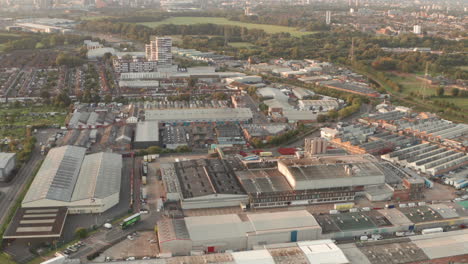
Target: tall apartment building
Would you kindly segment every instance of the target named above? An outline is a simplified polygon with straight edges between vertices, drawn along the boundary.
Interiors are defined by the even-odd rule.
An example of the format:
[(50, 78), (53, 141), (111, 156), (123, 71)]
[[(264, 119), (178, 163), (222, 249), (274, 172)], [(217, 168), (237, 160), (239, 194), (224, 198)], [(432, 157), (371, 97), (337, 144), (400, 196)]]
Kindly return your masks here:
[(146, 59), (149, 61), (157, 61), (159, 65), (168, 65), (172, 64), (172, 39), (169, 37), (155, 37), (154, 39), (150, 41), (150, 44), (146, 44), (145, 46), (146, 54)]
[(327, 25), (331, 24), (331, 11), (326, 11), (326, 23)]
[(322, 138), (306, 138), (305, 141), (304, 152), (308, 155), (306, 156), (311, 156), (321, 154), (325, 154), (327, 151), (327, 147), (328, 145), (326, 140)]
[(414, 25), (413, 29), (413, 33), (415, 34), (419, 34), (418, 35), (422, 33), (422, 30), (420, 25)]

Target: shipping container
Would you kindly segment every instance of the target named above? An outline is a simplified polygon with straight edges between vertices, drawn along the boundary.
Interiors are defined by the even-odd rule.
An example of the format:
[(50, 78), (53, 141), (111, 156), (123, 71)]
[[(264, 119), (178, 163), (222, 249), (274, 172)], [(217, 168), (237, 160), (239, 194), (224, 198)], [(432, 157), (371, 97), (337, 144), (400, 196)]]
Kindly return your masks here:
[(273, 156), (273, 153), (271, 152), (260, 152), (259, 155), (261, 157), (269, 157)]

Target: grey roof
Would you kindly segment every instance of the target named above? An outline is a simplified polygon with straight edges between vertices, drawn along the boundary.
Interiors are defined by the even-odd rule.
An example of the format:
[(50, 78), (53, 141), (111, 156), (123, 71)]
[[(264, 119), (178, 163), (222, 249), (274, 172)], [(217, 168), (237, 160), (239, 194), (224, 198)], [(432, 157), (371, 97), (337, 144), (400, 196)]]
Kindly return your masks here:
[(157, 121), (144, 121), (146, 122), (141, 122), (137, 123), (136, 131), (135, 136), (135, 142), (159, 142), (159, 126)]
[(122, 158), (119, 154), (101, 152), (96, 154), (87, 155), (84, 159), (72, 198), (73, 201), (86, 199), (89, 198), (105, 198), (120, 191), (121, 180)]
[(280, 212), (273, 212), (254, 214), (247, 214), (248, 217), (253, 226), (255, 231), (261, 231), (296, 228), (312, 227), (321, 228), (313, 215), (311, 215), (308, 211), (304, 210), (299, 210), (292, 212), (288, 211)]
[(173, 121), (178, 122), (202, 122), (225, 121), (247, 121), (253, 117), (251, 110), (247, 108), (211, 108), (207, 109), (178, 109), (156, 110), (147, 110), (145, 113), (146, 120), (156, 120), (169, 122)]
[(237, 214), (227, 214), (225, 215), (218, 215), (202, 216), (186, 217), (185, 221), (190, 238), (193, 241), (215, 240), (217, 239), (236, 238), (245, 237), (246, 232), (254, 231), (250, 223), (251, 222), (243, 222)]
[(72, 196), (74, 187), (79, 174), (80, 168), (86, 152), (86, 148), (71, 146), (64, 146), (62, 147), (54, 148), (50, 150), (45, 159), (32, 184), (24, 199), (23, 203), (30, 202), (42, 199), (47, 199), (63, 201), (70, 201)]
[(0, 152), (0, 168), (5, 168), (10, 160), (17, 154), (13, 153), (10, 153)]

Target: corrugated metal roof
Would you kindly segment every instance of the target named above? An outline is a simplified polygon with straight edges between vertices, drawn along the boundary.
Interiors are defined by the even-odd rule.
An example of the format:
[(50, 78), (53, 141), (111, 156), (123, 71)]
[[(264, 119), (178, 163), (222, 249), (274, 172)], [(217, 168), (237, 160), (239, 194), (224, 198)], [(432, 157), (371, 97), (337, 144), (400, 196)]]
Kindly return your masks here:
[(263, 250), (245, 251), (241, 252), (237, 252), (231, 253), (234, 259), (236, 264), (260, 264), (258, 263), (265, 264), (275, 264), (275, 262), (268, 250), (264, 249)]
[(24, 199), (23, 203), (47, 198), (48, 199), (63, 201), (70, 201), (74, 187), (76, 181), (79, 173), (80, 167), (86, 151), (86, 149), (84, 148), (73, 146), (65, 146), (51, 149), (45, 159), (30, 188)]
[(315, 218), (308, 211), (304, 210), (299, 210), (292, 212), (288, 211), (284, 212), (275, 212), (256, 214), (249, 214), (247, 215), (255, 230), (256, 231), (263, 231), (272, 230), (297, 228), (306, 227), (315, 227), (320, 228), (320, 227)]
[(135, 142), (158, 142), (159, 140), (159, 125), (157, 121), (144, 121), (146, 122), (141, 122), (137, 123), (136, 131), (135, 136)]
[(10, 160), (12, 158), (17, 154), (13, 153), (10, 153), (0, 152), (0, 168), (5, 168), (7, 164)]
[(228, 214), (226, 215), (198, 216), (194, 217), (186, 217), (185, 222), (192, 241), (200, 241), (218, 239), (234, 238), (245, 237), (246, 232), (252, 231), (252, 227), (249, 222), (242, 222), (242, 221), (237, 214)]
[(85, 156), (78, 179), (73, 194), (72, 201), (81, 200), (91, 198), (105, 198), (120, 191), (121, 180), (122, 158), (119, 154), (101, 152)]

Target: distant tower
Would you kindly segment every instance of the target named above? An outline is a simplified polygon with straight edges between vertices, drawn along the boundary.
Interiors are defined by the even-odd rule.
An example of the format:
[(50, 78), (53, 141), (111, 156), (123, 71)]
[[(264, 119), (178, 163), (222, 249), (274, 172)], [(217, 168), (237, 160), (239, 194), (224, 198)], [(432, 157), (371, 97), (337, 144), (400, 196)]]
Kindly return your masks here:
[(150, 43), (145, 45), (146, 57), (148, 61), (157, 61), (158, 63), (159, 64), (164, 65), (168, 65), (172, 64), (172, 38), (168, 37), (155, 37), (154, 40), (151, 40)]
[(355, 6), (358, 7), (359, 5), (359, 0), (355, 0)]
[(325, 154), (327, 151), (327, 147), (328, 143), (325, 139), (321, 138), (306, 138), (305, 141), (304, 151), (306, 155), (307, 156), (311, 156), (321, 154)]
[(413, 29), (413, 33), (419, 35), (422, 33), (422, 30), (420, 25), (414, 25)]
[(326, 24), (329, 25), (331, 24), (331, 11), (326, 11)]

